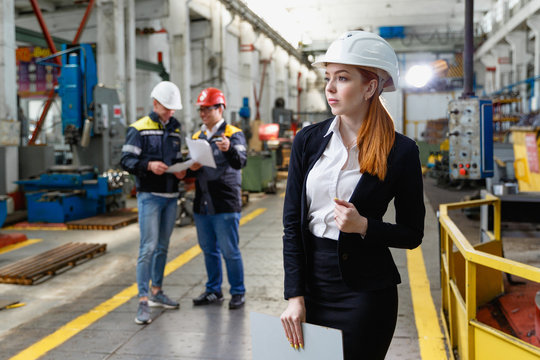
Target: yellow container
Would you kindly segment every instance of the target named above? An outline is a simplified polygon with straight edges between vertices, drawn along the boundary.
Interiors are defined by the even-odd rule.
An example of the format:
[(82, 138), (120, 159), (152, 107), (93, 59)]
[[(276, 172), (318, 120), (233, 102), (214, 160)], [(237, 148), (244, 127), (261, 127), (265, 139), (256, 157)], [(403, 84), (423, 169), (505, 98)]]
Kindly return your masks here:
[(518, 181), (519, 191), (530, 192), (540, 192), (540, 141), (539, 134), (540, 128), (524, 127), (522, 128), (511, 128), (512, 134), (512, 139), (514, 151), (514, 165), (515, 175)]

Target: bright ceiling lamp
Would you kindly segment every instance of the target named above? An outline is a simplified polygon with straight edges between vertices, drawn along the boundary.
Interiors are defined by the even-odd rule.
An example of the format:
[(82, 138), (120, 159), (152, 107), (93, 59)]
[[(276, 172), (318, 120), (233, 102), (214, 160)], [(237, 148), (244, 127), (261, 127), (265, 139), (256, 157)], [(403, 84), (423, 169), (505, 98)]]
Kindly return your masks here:
[(409, 85), (419, 88), (424, 87), (429, 81), (433, 75), (433, 71), (431, 66), (427, 65), (413, 65), (408, 71), (406, 75), (406, 80)]

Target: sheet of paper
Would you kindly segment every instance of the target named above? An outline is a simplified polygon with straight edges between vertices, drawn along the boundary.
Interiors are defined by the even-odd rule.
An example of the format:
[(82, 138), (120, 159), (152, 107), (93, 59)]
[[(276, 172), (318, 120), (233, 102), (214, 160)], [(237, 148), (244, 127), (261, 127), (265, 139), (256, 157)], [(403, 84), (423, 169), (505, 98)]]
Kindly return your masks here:
[(198, 162), (204, 166), (213, 167), (211, 168), (216, 168), (215, 160), (212, 153), (212, 149), (210, 145), (207, 141), (203, 140), (193, 140), (186, 137), (186, 143), (188, 147), (191, 158), (196, 162)]
[(252, 360), (298, 360), (303, 359), (308, 360), (343, 360), (342, 332), (339, 330), (306, 323), (302, 324), (305, 348), (296, 350), (291, 347), (286, 337), (279, 317), (254, 312), (250, 312), (250, 317), (252, 344)]
[(168, 168), (166, 171), (167, 173), (180, 172), (180, 171), (188, 169), (195, 161), (191, 159), (184, 162), (178, 163), (177, 163), (169, 167)]
[(203, 140), (193, 140), (186, 137), (186, 143), (188, 147), (191, 159), (184, 162), (174, 164), (165, 171), (169, 173), (177, 172), (188, 169), (194, 162), (198, 162), (204, 166), (216, 168), (215, 160), (212, 153), (212, 149), (210, 145), (207, 141)]

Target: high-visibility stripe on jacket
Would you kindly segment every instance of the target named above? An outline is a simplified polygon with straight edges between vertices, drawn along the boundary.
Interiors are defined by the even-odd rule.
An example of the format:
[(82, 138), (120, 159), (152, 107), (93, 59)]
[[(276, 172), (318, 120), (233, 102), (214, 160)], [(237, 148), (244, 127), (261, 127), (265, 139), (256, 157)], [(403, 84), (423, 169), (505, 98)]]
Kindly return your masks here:
[(180, 124), (175, 118), (171, 117), (165, 126), (162, 124), (157, 114), (152, 111), (149, 115), (142, 118), (129, 126), (126, 137), (126, 141), (122, 149), (121, 166), (130, 173), (136, 175), (136, 183), (137, 191), (161, 193), (174, 193), (178, 192), (178, 180), (172, 173), (166, 173), (161, 175), (157, 175), (147, 169), (149, 161), (161, 161), (169, 166), (182, 160), (181, 153), (181, 141)]
[[(196, 194), (194, 202), (194, 212), (200, 214), (210, 214), (234, 212), (241, 212), (241, 169), (246, 165), (247, 157), (246, 141), (242, 130), (224, 122), (209, 140), (205, 131), (199, 131), (193, 135), (193, 139), (207, 140), (210, 143), (217, 168), (203, 167), (194, 173), (196, 177)], [(227, 152), (221, 152), (215, 143), (215, 141), (223, 136), (229, 137), (230, 147)]]

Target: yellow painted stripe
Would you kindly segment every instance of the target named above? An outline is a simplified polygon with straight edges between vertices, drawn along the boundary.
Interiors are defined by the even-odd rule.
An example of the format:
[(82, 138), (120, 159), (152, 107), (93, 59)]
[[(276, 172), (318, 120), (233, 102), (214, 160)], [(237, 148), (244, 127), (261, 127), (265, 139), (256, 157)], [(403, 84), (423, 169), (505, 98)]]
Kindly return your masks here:
[[(32, 360), (37, 359), (56, 347), (60, 345), (115, 309), (124, 304), (138, 294), (137, 284), (135, 283), (115, 295), (110, 299), (102, 303), (87, 313), (80, 316), (66, 324), (51, 334), (40, 340), (11, 358), (9, 360)], [(199, 246), (195, 245), (168, 263), (164, 273), (165, 277), (187, 263), (202, 252)], [(266, 208), (260, 208), (243, 217), (240, 221), (240, 225), (243, 225), (266, 211)]]
[(252, 220), (263, 213), (268, 209), (265, 208), (259, 208), (241, 218), (239, 223), (240, 225), (241, 226)]
[(42, 241), (42, 239), (28, 239), (28, 240), (17, 243), (10, 245), (5, 246), (0, 248), (0, 254), (6, 253), (23, 247)]
[(436, 309), (431, 294), (429, 281), (427, 277), (421, 246), (415, 249), (407, 251), (407, 263), (411, 293), (414, 312), (419, 342), (421, 358), (427, 360), (435, 359), (440, 360), (447, 360), (447, 355), (444, 340), (439, 324)]
[(168, 275), (187, 263), (201, 253), (201, 249), (200, 249), (199, 245), (196, 245), (191, 248), (183, 253), (173, 260), (167, 263), (164, 272), (164, 276), (168, 276)]
[(59, 224), (61, 225), (53, 226), (42, 226), (38, 225), (20, 226), (16, 226), (18, 225), (5, 227), (2, 229), (11, 230), (26, 231), (30, 230), (51, 231), (67, 231), (67, 225), (63, 224)]

